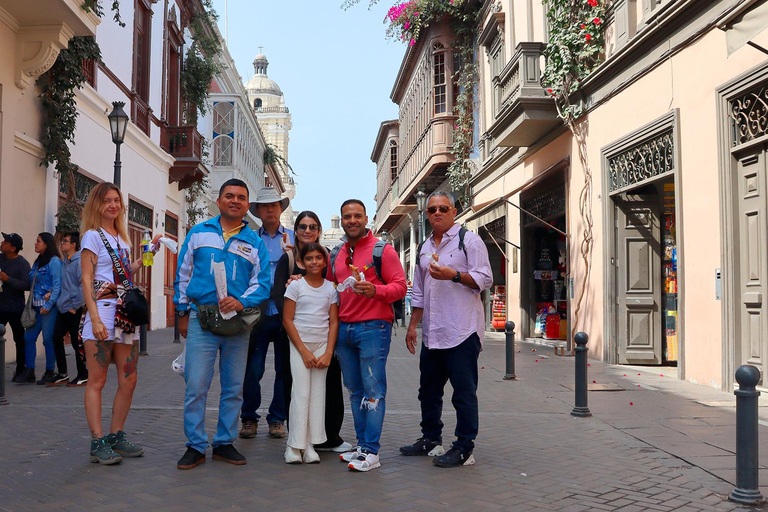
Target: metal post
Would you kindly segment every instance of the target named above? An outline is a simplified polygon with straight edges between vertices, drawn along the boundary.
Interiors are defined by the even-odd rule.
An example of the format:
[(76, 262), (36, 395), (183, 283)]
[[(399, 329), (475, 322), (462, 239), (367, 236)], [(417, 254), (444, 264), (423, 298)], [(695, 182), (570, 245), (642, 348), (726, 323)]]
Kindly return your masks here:
[(506, 380), (512, 380), (516, 379), (515, 370), (515, 332), (514, 334), (515, 323), (509, 320), (505, 325), (506, 351), (506, 373), (503, 379)]
[(586, 346), (588, 341), (588, 335), (583, 332), (579, 332), (574, 336), (574, 340), (577, 346), (575, 349), (575, 406), (571, 412), (571, 416), (582, 417), (588, 417), (593, 416), (589, 410), (587, 392), (588, 391), (587, 358), (588, 350)]
[(9, 404), (5, 396), (5, 338), (6, 328), (5, 324), (0, 324), (0, 406)]
[[(424, 224), (423, 211), (419, 211), (418, 219), (419, 221), (418, 227), (419, 229), (419, 243), (423, 242), (425, 238), (424, 228)], [(417, 257), (418, 259), (418, 254)]]
[(179, 319), (178, 315), (174, 314), (174, 336), (173, 343), (179, 343), (181, 342), (180, 338), (179, 323)]
[(114, 165), (114, 173), (113, 180), (115, 185), (119, 188), (121, 185), (121, 165), (120, 148), (121, 144), (116, 142), (116, 153)]
[(147, 348), (147, 326), (148, 325), (144, 324), (140, 326), (140, 355), (148, 355)]
[(742, 365), (736, 370), (735, 377), (739, 385), (739, 389), (734, 391), (737, 398), (736, 409), (736, 487), (727, 499), (731, 501), (747, 505), (755, 505), (763, 502), (763, 498), (759, 490), (758, 481), (758, 400), (760, 393), (755, 388), (760, 379), (760, 372), (756, 367), (749, 365)]

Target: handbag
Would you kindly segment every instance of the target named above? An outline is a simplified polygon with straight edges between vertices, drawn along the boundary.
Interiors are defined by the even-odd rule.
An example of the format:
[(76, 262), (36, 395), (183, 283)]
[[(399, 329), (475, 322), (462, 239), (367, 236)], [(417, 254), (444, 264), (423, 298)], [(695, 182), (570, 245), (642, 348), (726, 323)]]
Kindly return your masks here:
[(139, 288), (133, 287), (127, 278), (123, 267), (114, 250), (101, 230), (98, 231), (113, 262), (114, 267), (118, 277), (121, 281), (125, 292), (123, 299), (123, 306), (125, 310), (126, 318), (134, 325), (141, 325), (149, 323), (149, 305), (147, 300)]
[(261, 318), (261, 311), (258, 307), (250, 308), (245, 308), (236, 314), (238, 315), (226, 320), (221, 316), (218, 305), (197, 305), (197, 315), (201, 328), (214, 334), (224, 336), (230, 336), (251, 331)]
[(34, 290), (37, 273), (36, 271), (33, 278), (28, 299), (25, 304), (25, 306), (20, 319), (22, 325), (26, 330), (34, 326), (36, 322), (36, 313), (33, 307), (33, 300)]

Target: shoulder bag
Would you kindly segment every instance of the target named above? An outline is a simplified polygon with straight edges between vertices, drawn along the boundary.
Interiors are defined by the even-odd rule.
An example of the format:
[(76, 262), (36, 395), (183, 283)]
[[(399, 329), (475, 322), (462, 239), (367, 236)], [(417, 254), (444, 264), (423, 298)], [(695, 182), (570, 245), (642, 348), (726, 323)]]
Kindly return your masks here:
[(25, 306), (20, 319), (22, 326), (26, 329), (30, 328), (34, 326), (36, 322), (36, 313), (33, 307), (33, 300), (34, 290), (37, 273), (37, 271), (35, 271), (32, 282), (28, 299), (25, 304)]
[(135, 326), (149, 324), (149, 306), (147, 300), (139, 288), (133, 287), (127, 278), (122, 265), (116, 253), (101, 230), (98, 230), (101, 238), (113, 262), (114, 267), (118, 277), (121, 281), (124, 289), (123, 305), (127, 319)]

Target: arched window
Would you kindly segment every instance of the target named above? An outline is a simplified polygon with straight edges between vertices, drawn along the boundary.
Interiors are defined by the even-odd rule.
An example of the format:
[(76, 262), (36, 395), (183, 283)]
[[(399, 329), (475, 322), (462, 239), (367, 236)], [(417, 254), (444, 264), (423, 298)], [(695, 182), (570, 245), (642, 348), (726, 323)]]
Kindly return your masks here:
[(262, 102), (261, 98), (256, 98), (254, 101), (254, 108), (261, 108), (262, 106)]
[(233, 142), (232, 138), (225, 135), (220, 135), (214, 139), (213, 143), (214, 149), (214, 157), (213, 166), (232, 166)]

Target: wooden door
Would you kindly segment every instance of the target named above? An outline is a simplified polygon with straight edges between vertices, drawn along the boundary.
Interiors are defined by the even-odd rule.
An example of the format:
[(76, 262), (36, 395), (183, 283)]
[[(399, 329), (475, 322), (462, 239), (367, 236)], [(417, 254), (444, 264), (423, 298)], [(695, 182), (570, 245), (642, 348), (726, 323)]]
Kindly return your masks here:
[(661, 257), (659, 205), (657, 196), (625, 194), (615, 199), (617, 256), (616, 265), (618, 342), (619, 362), (623, 364), (660, 364), (662, 348), (661, 301)]
[(766, 197), (768, 190), (766, 186), (766, 153), (764, 147), (749, 154), (737, 156), (737, 160), (738, 228), (739, 232), (738, 243), (738, 296), (740, 312), (738, 344), (740, 344), (740, 364), (750, 364), (760, 369), (762, 382), (768, 341), (768, 256), (768, 219), (766, 215)]

